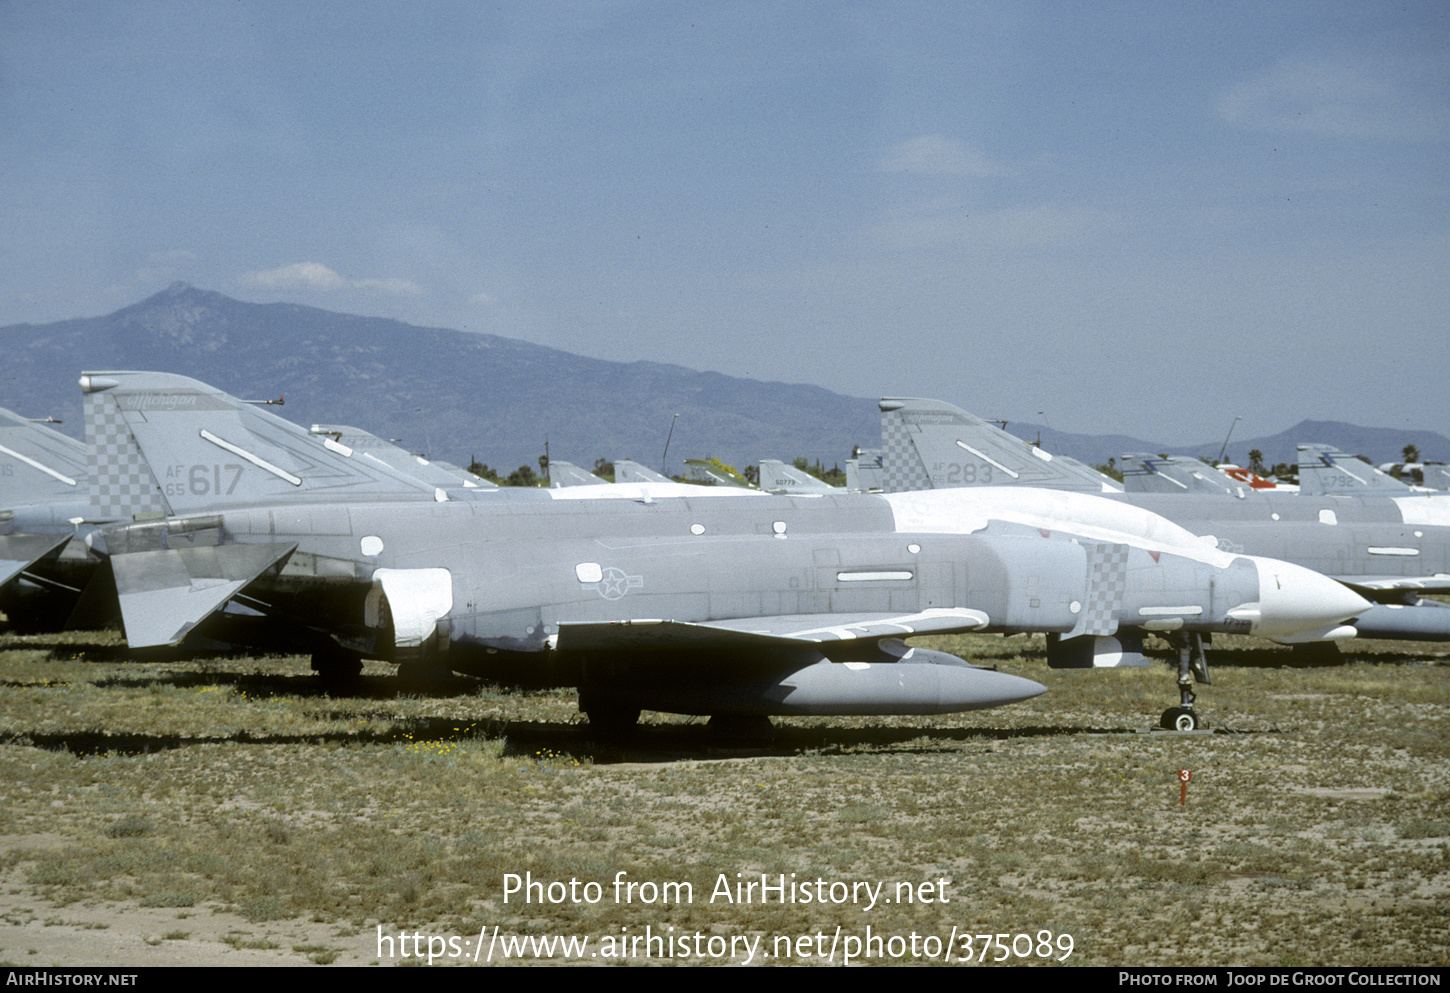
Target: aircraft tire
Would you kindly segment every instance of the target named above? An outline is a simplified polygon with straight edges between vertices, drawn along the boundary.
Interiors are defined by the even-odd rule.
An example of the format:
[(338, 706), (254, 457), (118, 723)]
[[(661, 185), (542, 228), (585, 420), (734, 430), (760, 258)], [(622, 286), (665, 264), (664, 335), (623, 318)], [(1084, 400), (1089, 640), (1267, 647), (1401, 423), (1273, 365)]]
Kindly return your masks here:
[(1183, 732), (1198, 730), (1203, 726), (1196, 712), (1191, 709), (1182, 707), (1173, 707), (1165, 711), (1160, 722), (1160, 726), (1165, 729)]

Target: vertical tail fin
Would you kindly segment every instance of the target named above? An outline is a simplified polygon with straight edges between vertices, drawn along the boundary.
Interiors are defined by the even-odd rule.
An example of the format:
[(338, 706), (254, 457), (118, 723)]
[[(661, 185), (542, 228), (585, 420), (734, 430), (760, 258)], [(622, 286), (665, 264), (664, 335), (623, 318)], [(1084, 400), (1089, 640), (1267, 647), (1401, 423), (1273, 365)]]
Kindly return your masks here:
[(552, 488), (587, 485), (608, 485), (607, 481), (586, 471), (580, 467), (565, 461), (551, 459), (548, 463), (548, 477)]
[(1297, 445), (1301, 493), (1311, 495), (1400, 496), (1409, 495), (1409, 487), (1373, 466), (1330, 445), (1314, 443)]
[(780, 460), (763, 459), (759, 461), (759, 485), (762, 490), (779, 493), (818, 493), (837, 492), (836, 488), (825, 482), (784, 463)]
[(92, 480), (91, 497), (92, 513), (98, 520), (170, 515), (171, 509), (162, 494), (162, 490), (132, 434), (117, 398), (103, 394), (107, 381), (87, 374), (80, 379), (87, 438), (91, 451), (90, 469)]
[(497, 485), (449, 463), (413, 454), (360, 428), (350, 426), (313, 424), (307, 433), (314, 436), (326, 436), (366, 460), (375, 460), (424, 484), (440, 488), (456, 494), (460, 487), (465, 490), (498, 490)]
[(883, 452), (878, 449), (863, 449), (857, 448), (857, 457), (847, 461), (846, 467), (848, 492), (883, 492)]
[(37, 503), (59, 501), (74, 502), (84, 494), (87, 484), (88, 453), (84, 445), (59, 432), (28, 420), (10, 411), (0, 409), (0, 507), (10, 508)]
[(1124, 487), (1127, 492), (1171, 493), (1225, 493), (1243, 497), (1249, 488), (1197, 459), (1181, 457), (1163, 457), (1140, 453), (1128, 453), (1121, 456)]
[(92, 450), (93, 509), (115, 520), (144, 515), (180, 514), (280, 500), (443, 499), (443, 492), (376, 461), (366, 461), (336, 441), (313, 437), (300, 427), (188, 377), (154, 372), (101, 372), (82, 375), (87, 431)]
[(714, 485), (755, 489), (748, 481), (731, 467), (713, 458), (709, 459), (683, 459), (683, 478)]
[(632, 460), (624, 459), (615, 459), (614, 463), (615, 469), (615, 479), (617, 483), (670, 482), (669, 478)]
[(1052, 455), (955, 406), (936, 400), (907, 398), (885, 398), (880, 401), (884, 457), (883, 488), (886, 492), (952, 487), (1022, 485), (1096, 493), (1119, 491), (1112, 481), (1074, 459)]

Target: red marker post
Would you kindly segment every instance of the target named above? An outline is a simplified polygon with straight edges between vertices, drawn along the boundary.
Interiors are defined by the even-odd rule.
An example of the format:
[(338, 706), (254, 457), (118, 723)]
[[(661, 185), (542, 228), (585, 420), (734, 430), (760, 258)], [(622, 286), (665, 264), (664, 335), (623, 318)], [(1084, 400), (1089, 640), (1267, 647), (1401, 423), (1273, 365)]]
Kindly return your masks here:
[(1181, 768), (1178, 772), (1178, 778), (1180, 782), (1181, 791), (1180, 802), (1180, 806), (1186, 806), (1187, 786), (1191, 779), (1191, 770)]

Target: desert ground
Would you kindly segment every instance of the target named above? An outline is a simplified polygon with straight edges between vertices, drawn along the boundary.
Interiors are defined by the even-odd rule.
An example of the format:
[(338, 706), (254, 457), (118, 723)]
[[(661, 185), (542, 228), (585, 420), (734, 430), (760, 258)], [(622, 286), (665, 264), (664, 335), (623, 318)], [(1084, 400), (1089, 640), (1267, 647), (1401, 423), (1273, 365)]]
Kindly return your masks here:
[(1214, 684), (1198, 694), (1211, 731), (1187, 735), (1147, 730), (1177, 695), (1167, 669), (1051, 671), (1036, 638), (959, 637), (921, 641), (1045, 683), (1047, 695), (1008, 708), (944, 717), (780, 719), (771, 743), (720, 742), (699, 719), (649, 713), (631, 741), (596, 743), (568, 691), (517, 692), (467, 680), (404, 686), (379, 662), (343, 693), (319, 686), (302, 657), (188, 656), (135, 662), (114, 632), (23, 635), (0, 633), (0, 961), (10, 965), (408, 965), (591, 963), (1214, 965), (1450, 965), (1450, 646), (1373, 642), (1350, 646), (1336, 665), (1311, 664), (1286, 648), (1221, 637), (1212, 650)]

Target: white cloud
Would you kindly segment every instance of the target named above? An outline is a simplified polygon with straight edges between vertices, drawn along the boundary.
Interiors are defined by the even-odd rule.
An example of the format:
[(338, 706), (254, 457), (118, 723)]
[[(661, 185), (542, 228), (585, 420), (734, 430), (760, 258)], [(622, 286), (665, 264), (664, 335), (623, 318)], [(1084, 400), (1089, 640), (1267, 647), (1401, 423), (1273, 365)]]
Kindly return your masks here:
[(1291, 57), (1229, 88), (1220, 96), (1215, 109), (1229, 123), (1254, 130), (1308, 133), (1350, 138), (1372, 138), (1420, 141), (1442, 139), (1450, 133), (1450, 114), (1444, 105), (1442, 72), (1418, 70), (1412, 63), (1392, 64), (1386, 61), (1354, 56), (1334, 59), (1326, 57)]
[(326, 266), (316, 262), (303, 262), (263, 271), (251, 271), (243, 274), (241, 278), (244, 283), (271, 289), (306, 289), (328, 291), (343, 288), (349, 284), (338, 273)]
[(1011, 176), (1013, 170), (1007, 166), (989, 159), (980, 148), (956, 139), (949, 139), (939, 135), (930, 135), (909, 140), (891, 147), (877, 162), (878, 171), (926, 174), (979, 176)]
[(370, 278), (354, 280), (346, 279), (328, 266), (314, 262), (303, 262), (283, 266), (269, 270), (245, 272), (240, 278), (244, 284), (271, 289), (296, 289), (329, 292), (346, 289), (357, 289), (375, 291), (397, 296), (424, 296), (427, 291), (413, 280), (402, 278)]
[(481, 292), (469, 298), (469, 303), (474, 305), (483, 306), (490, 306), (495, 305), (498, 301), (496, 297), (491, 294), (485, 292)]

